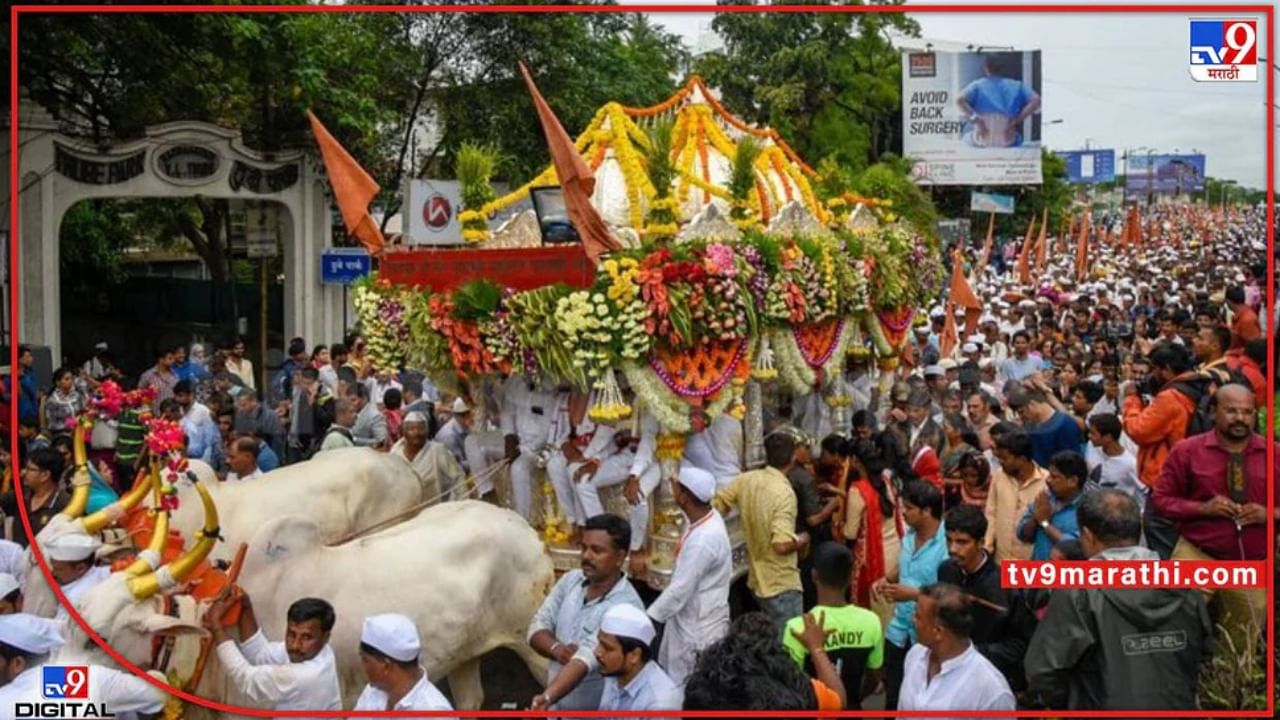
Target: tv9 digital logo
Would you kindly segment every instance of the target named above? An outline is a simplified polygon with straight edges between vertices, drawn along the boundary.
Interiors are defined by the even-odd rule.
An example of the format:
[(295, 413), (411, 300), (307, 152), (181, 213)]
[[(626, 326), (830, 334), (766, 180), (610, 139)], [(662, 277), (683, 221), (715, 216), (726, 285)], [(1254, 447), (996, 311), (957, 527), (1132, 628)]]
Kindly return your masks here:
[(1190, 72), (1193, 79), (1200, 82), (1253, 82), (1257, 80), (1257, 47), (1258, 43), (1257, 24), (1256, 20), (1190, 20)]
[(42, 696), (47, 699), (68, 700), (87, 700), (89, 696), (89, 668), (85, 666), (43, 666)]

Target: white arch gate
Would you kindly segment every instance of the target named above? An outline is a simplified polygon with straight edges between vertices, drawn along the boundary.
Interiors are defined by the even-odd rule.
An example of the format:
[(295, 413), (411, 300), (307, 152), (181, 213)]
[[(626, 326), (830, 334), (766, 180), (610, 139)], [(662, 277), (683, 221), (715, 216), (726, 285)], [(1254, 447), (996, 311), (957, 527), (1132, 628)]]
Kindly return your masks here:
[[(339, 341), (343, 328), (342, 288), (320, 283), (320, 256), (331, 240), (331, 219), (323, 168), (303, 152), (264, 154), (245, 147), (239, 132), (200, 122), (175, 122), (149, 127), (143, 138), (102, 148), (59, 133), (56, 121), (34, 103), (20, 102), (18, 137), (18, 231), (8, 235), (18, 245), (19, 261), (12, 274), (19, 285), (19, 318), (15, 328), (19, 342), (49, 345), (56, 365), (62, 353), (59, 274), (59, 230), (64, 214), (76, 203), (89, 198), (137, 198), (204, 197), (277, 202), (281, 206), (280, 225), (285, 274), (284, 301), (284, 337), (302, 336), (311, 344)], [(6, 171), (0, 183), (7, 206), (10, 176)], [(3, 153), (10, 162), (10, 143), (4, 143)], [(0, 221), (7, 228), (9, 216)]]

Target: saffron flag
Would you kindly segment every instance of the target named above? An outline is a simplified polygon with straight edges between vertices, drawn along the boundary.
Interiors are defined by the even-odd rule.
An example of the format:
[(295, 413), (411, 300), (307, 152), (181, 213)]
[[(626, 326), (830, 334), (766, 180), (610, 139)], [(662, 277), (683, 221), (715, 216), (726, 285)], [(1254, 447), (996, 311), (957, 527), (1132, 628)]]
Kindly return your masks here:
[(1077, 281), (1083, 280), (1088, 274), (1088, 249), (1091, 220), (1090, 214), (1086, 212), (1081, 222), (1080, 233), (1077, 246), (1076, 263), (1076, 277)]
[(1029, 286), (1031, 282), (1030, 273), (1030, 254), (1032, 250), (1032, 240), (1035, 222), (1033, 215), (1030, 220), (1024, 242), (1022, 246), (1017, 265), (1017, 269), (1020, 283), (1024, 286)]
[(946, 316), (943, 329), (939, 341), (939, 351), (942, 358), (951, 357), (953, 352), (959, 341), (955, 318), (954, 307), (953, 303), (949, 302), (946, 305)]
[(1047, 221), (1048, 211), (1046, 207), (1043, 212), (1039, 237), (1038, 242), (1038, 252), (1036, 264), (1036, 269), (1037, 273), (1042, 273), (1047, 263)]
[[(948, 295), (948, 304), (965, 309), (966, 334), (970, 335), (976, 332), (978, 328), (978, 321), (981, 315), (982, 305), (966, 279), (963, 269), (963, 254), (957, 249), (953, 254), (951, 283)], [(948, 312), (950, 319), (954, 314), (954, 308)]]
[(971, 275), (976, 278), (984, 277), (988, 263), (992, 247), (993, 249), (995, 213), (993, 212), (989, 214), (989, 220), (986, 238), (981, 256), (978, 264), (974, 269)]
[(527, 68), (520, 62), (519, 67), (532, 97), (543, 129), (561, 188), (568, 216), (580, 237), (585, 251), (593, 264), (598, 262), (599, 256), (607, 252), (620, 249), (621, 245), (594, 207), (591, 202), (595, 181), (592, 171), (575, 147), (573, 142), (554, 113), (539, 92)]
[(384, 239), (380, 230), (368, 211), (369, 204), (380, 190), (380, 186), (337, 141), (309, 109), (307, 113), (315, 139), (320, 150), (335, 201), (338, 206), (348, 233), (359, 241), (372, 256), (378, 256), (384, 250)]

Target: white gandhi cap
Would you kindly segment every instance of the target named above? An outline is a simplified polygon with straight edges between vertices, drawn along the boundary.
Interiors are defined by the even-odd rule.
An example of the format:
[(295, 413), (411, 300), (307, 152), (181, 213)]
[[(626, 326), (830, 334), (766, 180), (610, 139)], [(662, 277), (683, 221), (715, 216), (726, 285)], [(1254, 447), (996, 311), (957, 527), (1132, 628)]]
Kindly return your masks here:
[(425, 414), (419, 411), (415, 411), (407, 414), (402, 420), (402, 424), (419, 423), (427, 424), (427, 418)]
[(67, 562), (75, 562), (90, 559), (102, 545), (101, 541), (96, 537), (77, 532), (73, 532), (56, 537), (46, 542), (44, 548), (51, 560)]
[(645, 612), (636, 606), (627, 604), (620, 604), (612, 607), (605, 613), (600, 625), (600, 630), (611, 635), (633, 639), (639, 641), (647, 646), (651, 644), (655, 636), (656, 632), (651, 621)]
[(457, 397), (452, 404), (452, 413), (457, 414), (464, 414), (470, 411), (471, 409), (461, 397)]
[(420, 641), (418, 631), (413, 621), (405, 615), (397, 614), (381, 614), (367, 617), (364, 622), (360, 641), (399, 662), (412, 662), (420, 656)]
[(49, 653), (62, 645), (64, 640), (53, 621), (24, 613), (17, 613), (0, 616), (0, 642), (30, 654), (37, 655)]
[(699, 468), (689, 466), (681, 468), (679, 472), (679, 483), (702, 502), (706, 503), (710, 501), (715, 492), (716, 484), (714, 476), (710, 473)]

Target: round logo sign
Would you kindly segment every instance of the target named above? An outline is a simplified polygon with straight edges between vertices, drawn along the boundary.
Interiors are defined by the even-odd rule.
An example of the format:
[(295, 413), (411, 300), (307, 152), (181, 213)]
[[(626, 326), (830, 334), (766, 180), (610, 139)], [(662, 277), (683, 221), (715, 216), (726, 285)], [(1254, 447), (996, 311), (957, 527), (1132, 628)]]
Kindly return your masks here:
[(423, 219), (428, 229), (433, 232), (440, 232), (446, 229), (450, 223), (453, 211), (450, 201), (442, 195), (434, 194), (427, 199), (423, 206)]

